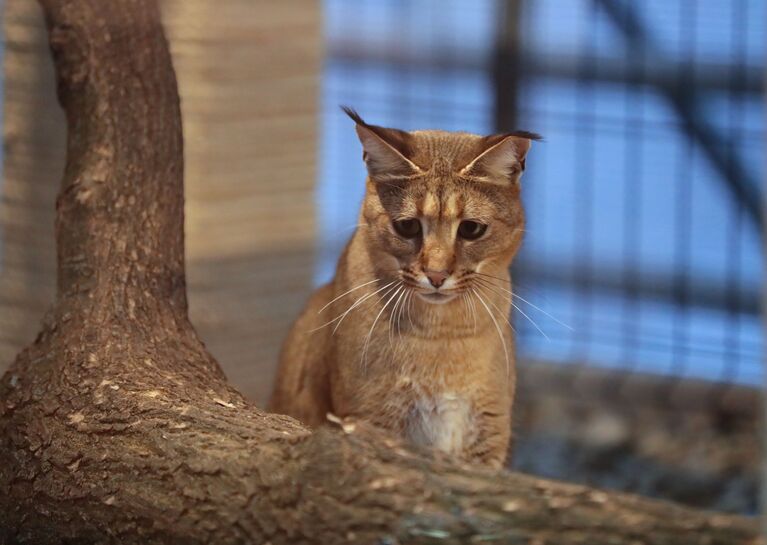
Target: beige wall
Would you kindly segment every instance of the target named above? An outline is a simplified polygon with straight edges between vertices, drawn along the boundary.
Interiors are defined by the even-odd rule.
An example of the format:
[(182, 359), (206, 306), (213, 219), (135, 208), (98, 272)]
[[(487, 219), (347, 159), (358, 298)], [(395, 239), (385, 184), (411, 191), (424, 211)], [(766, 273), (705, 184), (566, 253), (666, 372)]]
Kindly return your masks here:
[(54, 76), (39, 6), (34, 2), (19, 0), (5, 0), (4, 30), (3, 132), (4, 139), (3, 178), (0, 187), (0, 301), (0, 369), (4, 369), (23, 345), (31, 341), (39, 328), (39, 323), (54, 294), (55, 250), (53, 243), (53, 215), (55, 198), (64, 163), (64, 116), (56, 101)]
[[(321, 51), (320, 3), (314, 1), (242, 0), (163, 0), (162, 7), (180, 86), (185, 143), (188, 278), (192, 319), (209, 348), (217, 356), (231, 380), (247, 394), (263, 401), (268, 392), (280, 342), (310, 290), (315, 230), (313, 193), (315, 180), (318, 94)], [(0, 278), (0, 369), (7, 365), (21, 346), (33, 339), (41, 317), (54, 293), (53, 204), (63, 164), (64, 120), (55, 101), (52, 70), (37, 4), (23, 0), (6, 0), (5, 129), (6, 150), (0, 219), (4, 242)]]

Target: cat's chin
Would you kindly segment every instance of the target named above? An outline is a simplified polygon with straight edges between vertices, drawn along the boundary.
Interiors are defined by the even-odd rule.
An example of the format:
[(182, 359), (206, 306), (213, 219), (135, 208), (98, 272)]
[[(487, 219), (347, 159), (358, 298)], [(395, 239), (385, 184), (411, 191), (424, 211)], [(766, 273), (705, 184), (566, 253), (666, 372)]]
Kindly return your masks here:
[(418, 292), (417, 295), (423, 300), (431, 304), (444, 304), (454, 299), (458, 295), (454, 293), (450, 294), (438, 292), (427, 292), (429, 293)]

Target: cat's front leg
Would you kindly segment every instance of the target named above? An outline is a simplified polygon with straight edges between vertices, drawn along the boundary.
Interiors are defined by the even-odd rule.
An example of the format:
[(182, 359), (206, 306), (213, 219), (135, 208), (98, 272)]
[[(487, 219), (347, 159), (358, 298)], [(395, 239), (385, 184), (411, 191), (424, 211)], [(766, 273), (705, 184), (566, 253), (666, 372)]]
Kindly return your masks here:
[(464, 456), (468, 461), (499, 469), (504, 467), (508, 454), (511, 431), (511, 422), (510, 411), (495, 407), (480, 410), (476, 417), (476, 437), (467, 447)]

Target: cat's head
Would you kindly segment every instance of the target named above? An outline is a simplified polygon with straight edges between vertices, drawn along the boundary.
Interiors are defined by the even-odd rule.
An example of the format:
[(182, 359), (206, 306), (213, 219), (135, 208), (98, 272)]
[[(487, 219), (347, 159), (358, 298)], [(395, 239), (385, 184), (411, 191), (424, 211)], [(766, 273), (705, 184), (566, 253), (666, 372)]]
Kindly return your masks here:
[(483, 274), (495, 274), (507, 267), (520, 247), (524, 231), (524, 220), (519, 181), (532, 140), (539, 139), (536, 134), (521, 132), (483, 136), (466, 133), (431, 130), (410, 132), (367, 124), (354, 110), (343, 108), (355, 122), (369, 176), (362, 214), (365, 238), (379, 279), (399, 279), (430, 303), (445, 303), (468, 288)]

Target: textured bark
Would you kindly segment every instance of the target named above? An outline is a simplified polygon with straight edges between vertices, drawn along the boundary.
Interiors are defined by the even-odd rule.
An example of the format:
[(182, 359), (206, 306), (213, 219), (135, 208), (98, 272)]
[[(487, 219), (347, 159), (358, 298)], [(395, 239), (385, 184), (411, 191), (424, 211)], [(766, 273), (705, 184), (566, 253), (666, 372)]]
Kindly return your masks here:
[(741, 518), (696, 512), (673, 505), (511, 474), (480, 471), (407, 449), (380, 432), (352, 422), (312, 433), (291, 418), (261, 412), (232, 389), (188, 322), (184, 280), (182, 156), (181, 127), (175, 79), (154, 0), (43, 0), (58, 77), (58, 94), (68, 118), (67, 164), (57, 205), (58, 295), (37, 340), (20, 354), (0, 384), (0, 542), (15, 543), (345, 543), (664, 543), (756, 543), (756, 524)]

